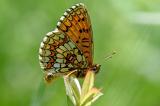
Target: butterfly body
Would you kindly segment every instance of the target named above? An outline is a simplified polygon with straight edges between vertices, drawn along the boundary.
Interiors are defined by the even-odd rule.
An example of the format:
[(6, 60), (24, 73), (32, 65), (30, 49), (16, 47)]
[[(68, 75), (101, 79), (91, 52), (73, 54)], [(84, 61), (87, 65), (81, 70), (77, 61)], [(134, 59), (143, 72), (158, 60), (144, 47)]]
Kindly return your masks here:
[(60, 19), (60, 20), (57, 24), (57, 28), (55, 28), (55, 30), (50, 32), (44, 37), (42, 42), (41, 43), (39, 51), (39, 55), (40, 65), (43, 70), (44, 68), (45, 76), (45, 80), (49, 82), (51, 80), (57, 77), (69, 74), (70, 72), (74, 71), (74, 75), (77, 77), (84, 77), (86, 73), (89, 69), (95, 72), (96, 73), (99, 71), (100, 65), (93, 65), (93, 60), (92, 56), (93, 52), (92, 53), (93, 48), (92, 31), (90, 19), (86, 9), (82, 3), (80, 3), (73, 6), (71, 7), (73, 8), (68, 9)]

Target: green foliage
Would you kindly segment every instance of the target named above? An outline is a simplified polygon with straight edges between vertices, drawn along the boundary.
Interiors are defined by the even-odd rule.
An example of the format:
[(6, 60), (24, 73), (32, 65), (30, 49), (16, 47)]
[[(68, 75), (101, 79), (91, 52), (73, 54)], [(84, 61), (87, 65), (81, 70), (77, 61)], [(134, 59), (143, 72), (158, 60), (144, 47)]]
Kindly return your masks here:
[[(94, 63), (102, 64), (101, 70), (96, 76), (95, 86), (99, 88), (103, 88), (104, 95), (97, 101), (92, 106), (159, 106), (160, 104), (159, 100), (160, 96), (160, 61), (159, 63), (160, 55), (160, 32), (159, 15), (155, 15), (160, 12), (160, 0), (93, 0), (39, 0), (0, 0), (0, 73), (0, 90), (1, 94), (0, 99), (0, 106), (28, 106), (33, 104), (37, 104), (40, 106), (66, 106), (67, 103), (64, 84), (62, 78), (55, 81), (52, 85), (48, 86), (42, 85), (43, 73), (39, 66), (38, 53), (39, 46), (42, 39), (46, 33), (54, 29), (58, 20), (67, 8), (76, 3), (83, 2), (86, 6), (91, 17), (94, 40)], [(105, 57), (114, 50), (116, 51), (116, 55), (114, 55), (112, 59), (105, 61)]]

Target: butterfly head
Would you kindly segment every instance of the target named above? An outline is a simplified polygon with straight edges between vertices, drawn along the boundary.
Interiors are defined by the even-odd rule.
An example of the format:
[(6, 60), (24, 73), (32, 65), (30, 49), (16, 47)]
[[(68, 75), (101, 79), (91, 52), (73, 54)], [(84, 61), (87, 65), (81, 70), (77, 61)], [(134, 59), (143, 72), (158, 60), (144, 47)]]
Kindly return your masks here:
[(92, 66), (91, 70), (96, 73), (98, 73), (100, 69), (101, 65), (97, 64), (96, 64)]

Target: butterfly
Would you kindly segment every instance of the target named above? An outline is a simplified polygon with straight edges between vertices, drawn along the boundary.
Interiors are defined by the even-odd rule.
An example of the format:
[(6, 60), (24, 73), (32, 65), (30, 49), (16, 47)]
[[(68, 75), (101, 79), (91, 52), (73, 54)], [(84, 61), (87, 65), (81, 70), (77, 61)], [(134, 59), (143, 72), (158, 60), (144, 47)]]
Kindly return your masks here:
[(41, 68), (43, 69), (45, 74), (45, 78), (44, 79), (48, 82), (50, 82), (54, 79), (58, 77), (66, 75), (72, 72), (73, 71), (74, 76), (78, 78), (83, 77), (85, 76), (88, 70), (92, 70), (96, 73), (98, 72), (100, 68), (100, 64), (93, 64), (93, 37), (91, 23), (89, 15), (84, 5), (85, 4), (80, 3), (75, 5), (74, 5), (70, 8), (66, 10), (66, 11), (60, 19), (58, 23), (57, 22), (57, 27), (52, 31), (48, 33), (47, 33), (40, 45), (39, 52), (39, 59)]

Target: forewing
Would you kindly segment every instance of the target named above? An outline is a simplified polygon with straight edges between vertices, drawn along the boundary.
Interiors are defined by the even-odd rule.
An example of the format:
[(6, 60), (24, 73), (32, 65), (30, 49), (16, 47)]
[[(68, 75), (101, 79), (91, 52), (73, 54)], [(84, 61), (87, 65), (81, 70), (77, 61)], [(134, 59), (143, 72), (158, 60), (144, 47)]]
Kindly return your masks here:
[(93, 48), (92, 31), (91, 25), (90, 18), (88, 14), (86, 9), (82, 3), (80, 3), (73, 6), (64, 13), (64, 16), (61, 17), (59, 23), (58, 21), (57, 27), (61, 32), (66, 34), (77, 46), (82, 52), (87, 60), (88, 64), (88, 66), (91, 66), (93, 61), (92, 54)]

